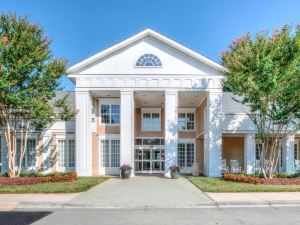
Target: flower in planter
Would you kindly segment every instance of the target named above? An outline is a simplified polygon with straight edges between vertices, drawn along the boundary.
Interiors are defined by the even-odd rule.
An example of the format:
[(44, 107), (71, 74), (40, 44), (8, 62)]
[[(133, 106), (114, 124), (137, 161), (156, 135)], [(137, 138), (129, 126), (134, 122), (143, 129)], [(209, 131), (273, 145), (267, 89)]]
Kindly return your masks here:
[(120, 168), (120, 174), (122, 179), (128, 179), (130, 177), (131, 171), (133, 168), (131, 165), (127, 164), (123, 164)]
[(173, 164), (175, 165), (170, 166), (169, 168), (171, 172), (179, 172), (180, 174), (180, 166)]
[(174, 179), (176, 179), (180, 177), (180, 166), (173, 164), (175, 165), (170, 166), (169, 168), (171, 173), (171, 177)]

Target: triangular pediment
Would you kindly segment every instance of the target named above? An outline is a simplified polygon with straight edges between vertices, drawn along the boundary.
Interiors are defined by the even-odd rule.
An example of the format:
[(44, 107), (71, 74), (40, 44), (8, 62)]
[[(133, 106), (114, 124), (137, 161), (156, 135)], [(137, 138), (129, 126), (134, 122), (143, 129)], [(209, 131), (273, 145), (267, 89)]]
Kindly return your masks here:
[[(185, 75), (194, 74), (215, 76), (213, 75), (221, 76), (225, 68), (219, 64), (193, 51), (150, 29), (148, 29), (140, 33), (89, 58), (67, 69), (67, 73), (74, 75), (79, 74), (81, 75), (86, 74), (90, 75), (97, 74), (161, 74), (178, 74)], [(137, 66), (136, 64), (139, 58), (146, 54), (152, 54), (159, 58), (161, 65), (155, 67), (141, 66)]]

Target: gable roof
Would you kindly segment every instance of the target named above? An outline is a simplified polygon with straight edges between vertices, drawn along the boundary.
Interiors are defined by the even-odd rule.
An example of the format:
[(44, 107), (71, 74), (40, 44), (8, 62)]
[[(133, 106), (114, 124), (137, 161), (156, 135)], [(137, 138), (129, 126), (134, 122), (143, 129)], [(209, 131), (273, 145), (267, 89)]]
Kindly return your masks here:
[(242, 97), (235, 95), (231, 92), (223, 92), (222, 95), (222, 112), (226, 114), (245, 113), (250, 113), (250, 107), (234, 100), (235, 99), (239, 101), (242, 100)]
[(221, 70), (223, 71), (227, 69), (225, 67), (210, 59), (184, 46), (155, 31), (149, 28), (141, 32), (136, 34), (136, 35), (130, 37), (121, 42), (94, 55), (68, 68), (67, 69), (67, 74), (73, 74), (75, 73), (86, 66), (91, 64), (129, 45), (144, 38), (149, 36), (161, 41), (162, 42), (176, 49), (181, 52), (182, 52), (203, 63), (217, 70)]

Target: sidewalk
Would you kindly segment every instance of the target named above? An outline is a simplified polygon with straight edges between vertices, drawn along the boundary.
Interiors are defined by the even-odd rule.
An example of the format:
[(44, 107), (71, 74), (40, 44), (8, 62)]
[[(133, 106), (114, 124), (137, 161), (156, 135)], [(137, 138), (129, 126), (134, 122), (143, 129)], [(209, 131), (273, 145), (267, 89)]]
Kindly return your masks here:
[(300, 206), (300, 192), (250, 192), (246, 193), (206, 193), (217, 205), (226, 207), (249, 206), (255, 206), (253, 205), (260, 206)]
[(15, 209), (20, 207), (23, 205), (27, 205), (29, 208), (34, 206), (41, 205), (47, 206), (54, 205), (62, 205), (66, 204), (72, 199), (81, 194), (79, 193), (73, 193), (69, 194), (70, 193), (66, 194), (0, 194), (0, 211), (5, 211)]

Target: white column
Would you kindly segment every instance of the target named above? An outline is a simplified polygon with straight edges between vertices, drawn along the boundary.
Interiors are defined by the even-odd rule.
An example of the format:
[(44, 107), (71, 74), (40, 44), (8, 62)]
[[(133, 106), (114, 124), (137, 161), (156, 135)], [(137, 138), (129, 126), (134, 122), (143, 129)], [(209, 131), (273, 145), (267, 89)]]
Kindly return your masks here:
[(76, 170), (79, 176), (92, 176), (92, 147), (91, 142), (92, 144), (91, 127), (91, 97), (88, 91), (76, 91), (75, 95), (76, 97), (76, 112), (77, 110), (76, 119)]
[(207, 102), (206, 125), (206, 129), (204, 145), (204, 173), (206, 176), (217, 177), (221, 177), (222, 161), (222, 125), (221, 127), (222, 116), (221, 112), (222, 108), (222, 91), (215, 92), (209, 91), (207, 98)]
[(283, 172), (286, 172), (290, 174), (294, 172), (294, 137), (293, 135), (283, 139), (282, 148), (282, 158), (283, 168)]
[[(120, 161), (121, 165), (126, 164), (130, 164), (133, 168), (134, 166), (134, 95), (133, 91), (125, 91), (121, 90), (120, 94), (121, 98), (120, 113), (121, 113), (120, 118)], [(134, 174), (134, 170), (132, 170), (132, 177)]]
[(165, 175), (166, 177), (170, 177), (169, 167), (174, 164), (177, 164), (177, 154), (178, 132), (178, 124), (177, 120), (178, 106), (178, 92), (175, 90), (166, 90), (165, 93), (165, 169), (166, 173)]
[(251, 134), (249, 133), (244, 135), (244, 167), (245, 173), (249, 174), (253, 174), (255, 171), (255, 149), (256, 147), (255, 134)]

